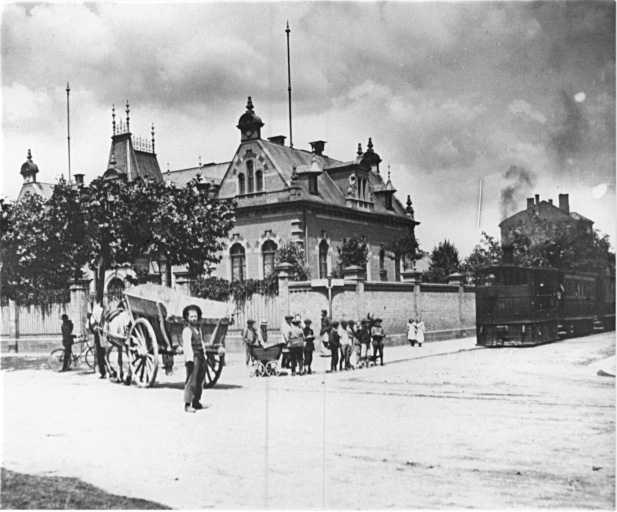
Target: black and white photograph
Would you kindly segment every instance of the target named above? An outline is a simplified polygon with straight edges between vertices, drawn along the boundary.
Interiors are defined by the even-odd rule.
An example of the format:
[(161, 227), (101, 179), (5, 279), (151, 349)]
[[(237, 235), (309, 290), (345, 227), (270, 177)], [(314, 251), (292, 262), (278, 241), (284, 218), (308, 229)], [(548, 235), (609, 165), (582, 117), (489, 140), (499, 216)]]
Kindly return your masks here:
[(0, 508), (4, 509), (459, 510), (615, 509), (615, 438), (616, 3), (610, 0), (512, 1), (56, 1), (1, 3), (0, 7), (2, 179), (0, 183), (0, 380), (2, 391)]

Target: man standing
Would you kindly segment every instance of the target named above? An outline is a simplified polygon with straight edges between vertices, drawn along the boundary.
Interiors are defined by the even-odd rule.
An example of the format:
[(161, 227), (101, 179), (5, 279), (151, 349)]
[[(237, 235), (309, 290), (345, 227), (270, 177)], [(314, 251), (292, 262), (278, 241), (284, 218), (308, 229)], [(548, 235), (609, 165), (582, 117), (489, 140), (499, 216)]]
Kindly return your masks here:
[(314, 344), (315, 335), (311, 327), (312, 320), (306, 318), (305, 322), (304, 335), (305, 339), (304, 356), (304, 363), (307, 374), (312, 374), (311, 363), (312, 365), (313, 353), (315, 349)]
[(377, 363), (377, 358), (380, 357), (380, 362), (382, 367), (384, 365), (383, 360), (383, 349), (384, 345), (383, 341), (385, 337), (385, 333), (381, 325), (382, 320), (379, 318), (374, 319), (374, 325), (371, 330), (372, 343), (373, 347), (373, 355), (376, 365)]
[(292, 376), (296, 376), (296, 367), (297, 365), (299, 375), (303, 375), (303, 360), (304, 338), (304, 334), (300, 326), (300, 320), (295, 318), (292, 322), (292, 326), (289, 333), (289, 340), (288, 344), (290, 353)]
[(361, 348), (360, 367), (364, 367), (368, 366), (368, 359), (367, 361), (369, 346), (371, 342), (370, 321), (368, 318), (362, 320), (362, 326), (359, 332), (359, 337)]
[(245, 344), (246, 352), (246, 366), (253, 362), (252, 359), (250, 347), (258, 345), (258, 333), (254, 327), (255, 321), (250, 318), (247, 322), (247, 327), (243, 330), (242, 334), (242, 338)]
[(329, 355), (325, 349), (329, 349), (329, 343), (330, 333), (332, 326), (330, 318), (326, 315), (328, 314), (326, 310), (322, 310), (321, 315), (321, 325), (320, 332), (321, 350), (322, 354), (326, 356)]
[(257, 331), (258, 338), (258, 342), (261, 346), (266, 347), (267, 345), (268, 338), (268, 334), (267, 329), (268, 323), (267, 319), (262, 319), (260, 323), (260, 328), (258, 332)]
[(69, 371), (70, 365), (72, 354), (72, 350), (73, 340), (75, 336), (72, 334), (73, 328), (73, 324), (66, 314), (61, 315), (62, 323), (61, 328), (64, 351), (63, 367), (61, 371)]
[(183, 309), (183, 316), (186, 322), (182, 335), (186, 370), (187, 375), (186, 378), (184, 394), (185, 412), (193, 413), (198, 409), (204, 408), (200, 402), (203, 388), (203, 383), (206, 373), (206, 364), (205, 355), (201, 331), (197, 324), (202, 315), (201, 309), (197, 306), (193, 305), (189, 305)]
[(332, 321), (331, 328), (329, 338), (329, 342), (331, 354), (331, 372), (336, 372), (339, 357), (340, 341), (340, 336), (338, 332), (339, 322), (337, 321)]
[(290, 359), (289, 352), (289, 335), (292, 326), (291, 322), (294, 316), (291, 315), (285, 315), (285, 322), (281, 325), (282, 342), (286, 344), (287, 348), (283, 349), (283, 353), (281, 363), (282, 368), (288, 368), (290, 367), (289, 363)]

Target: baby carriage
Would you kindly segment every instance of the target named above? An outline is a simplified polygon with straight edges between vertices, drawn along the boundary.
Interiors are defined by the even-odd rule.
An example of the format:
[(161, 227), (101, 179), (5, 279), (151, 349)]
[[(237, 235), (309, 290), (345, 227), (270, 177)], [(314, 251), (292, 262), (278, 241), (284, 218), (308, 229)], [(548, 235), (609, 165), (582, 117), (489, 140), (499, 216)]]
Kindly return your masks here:
[(267, 347), (256, 345), (247, 345), (254, 363), (254, 365), (251, 370), (251, 377), (255, 376), (259, 377), (264, 376), (278, 376), (281, 372), (278, 362), (282, 352), (286, 345), (283, 343)]

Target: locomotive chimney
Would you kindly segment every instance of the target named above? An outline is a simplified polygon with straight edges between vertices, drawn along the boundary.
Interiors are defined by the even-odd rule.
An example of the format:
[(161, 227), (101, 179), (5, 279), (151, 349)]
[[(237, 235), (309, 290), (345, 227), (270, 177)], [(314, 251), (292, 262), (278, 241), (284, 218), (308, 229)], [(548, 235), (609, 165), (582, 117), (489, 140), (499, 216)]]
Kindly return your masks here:
[(502, 265), (514, 265), (514, 259), (513, 252), (514, 254), (514, 249), (513, 245), (508, 244), (504, 244), (503, 246), (502, 244)]
[(569, 203), (569, 195), (567, 194), (559, 194), (559, 208), (566, 213), (570, 214)]

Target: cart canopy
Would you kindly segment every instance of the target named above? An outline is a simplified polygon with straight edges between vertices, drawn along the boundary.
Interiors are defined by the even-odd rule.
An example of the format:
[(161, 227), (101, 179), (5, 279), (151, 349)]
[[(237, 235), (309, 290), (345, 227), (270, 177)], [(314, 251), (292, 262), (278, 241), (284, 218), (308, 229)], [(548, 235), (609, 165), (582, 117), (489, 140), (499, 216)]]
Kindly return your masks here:
[[(202, 310), (202, 319), (218, 320), (222, 318), (230, 317), (234, 313), (235, 309), (234, 305), (222, 302), (188, 296), (172, 289), (164, 286), (153, 284), (144, 284), (127, 289), (124, 293), (130, 303), (131, 308), (142, 301), (149, 302), (153, 304), (160, 303), (164, 306), (167, 316), (166, 320), (171, 321), (180, 321), (185, 307), (191, 305), (196, 305)], [(137, 301), (131, 300), (131, 298), (138, 299)]]

